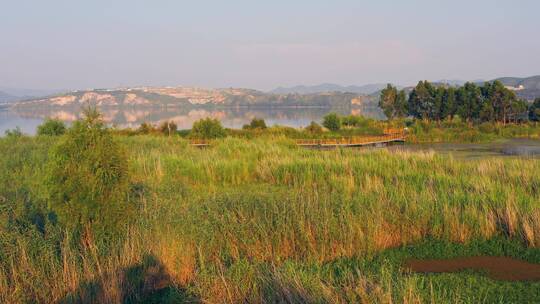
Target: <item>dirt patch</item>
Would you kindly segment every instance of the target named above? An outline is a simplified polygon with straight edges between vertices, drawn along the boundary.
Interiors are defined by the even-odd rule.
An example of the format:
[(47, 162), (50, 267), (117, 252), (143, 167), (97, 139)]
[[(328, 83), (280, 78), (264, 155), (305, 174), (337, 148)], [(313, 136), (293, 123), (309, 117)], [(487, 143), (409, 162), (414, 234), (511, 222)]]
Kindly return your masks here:
[(412, 259), (408, 260), (403, 264), (404, 268), (413, 272), (426, 273), (434, 273), (457, 272), (470, 269), (480, 271), (485, 271), (490, 278), (498, 280), (513, 281), (536, 281), (540, 280), (540, 264), (535, 264), (512, 258), (504, 257), (497, 257), (481, 256), (479, 257), (472, 257), (448, 259), (426, 260)]

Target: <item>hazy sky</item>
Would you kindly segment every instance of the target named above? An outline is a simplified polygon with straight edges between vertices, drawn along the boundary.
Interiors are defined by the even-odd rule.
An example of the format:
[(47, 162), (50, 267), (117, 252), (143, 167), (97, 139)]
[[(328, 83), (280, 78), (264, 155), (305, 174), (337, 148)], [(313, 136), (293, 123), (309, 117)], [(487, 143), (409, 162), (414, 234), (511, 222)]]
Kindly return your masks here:
[(191, 85), (207, 87), (249, 87), (267, 90), (278, 86), (331, 82), (345, 85), (384, 82), (411, 84), (421, 79), (489, 79), (500, 76), (524, 76), (540, 74), (540, 0), (463, 0), (355, 1), (337, 0), (329, 1), (307, 0), (238, 1), (234, 0), (209, 1), (67, 0), (0, 0), (0, 86), (42, 89), (65, 89), (124, 86), (129, 85)]

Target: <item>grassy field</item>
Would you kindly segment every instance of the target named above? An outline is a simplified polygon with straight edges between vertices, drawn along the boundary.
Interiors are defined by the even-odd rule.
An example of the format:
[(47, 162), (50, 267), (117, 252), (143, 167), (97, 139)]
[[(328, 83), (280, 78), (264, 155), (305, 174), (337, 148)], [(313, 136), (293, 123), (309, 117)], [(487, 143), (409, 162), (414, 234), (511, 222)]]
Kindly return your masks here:
[(187, 141), (178, 137), (150, 136), (116, 136), (129, 153), (130, 186), (129, 199), (135, 207), (135, 216), (122, 218), (130, 228), (123, 234), (101, 239), (82, 245), (70, 230), (57, 225), (49, 211), (44, 178), (49, 149), (57, 142), (57, 137), (0, 138), (0, 303), (94, 302), (155, 303), (160, 302), (249, 303), (351, 303), (531, 303), (540, 301), (540, 282), (505, 282), (491, 280), (480, 273), (466, 272), (455, 274), (424, 275), (406, 273), (400, 266), (407, 257), (426, 258), (449, 257), (486, 254), (512, 256), (540, 264), (540, 159), (489, 159), (464, 162), (431, 153), (418, 153), (348, 150), (315, 151), (296, 147), (293, 139), (283, 136), (247, 139), (230, 137), (215, 141), (210, 148), (199, 149), (188, 146)]

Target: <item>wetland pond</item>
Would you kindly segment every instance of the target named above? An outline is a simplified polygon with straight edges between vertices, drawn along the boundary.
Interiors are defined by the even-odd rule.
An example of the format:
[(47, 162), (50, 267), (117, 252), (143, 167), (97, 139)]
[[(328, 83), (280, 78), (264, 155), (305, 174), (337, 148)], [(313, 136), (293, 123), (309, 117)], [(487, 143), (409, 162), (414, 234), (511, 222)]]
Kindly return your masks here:
[(498, 157), (531, 158), (540, 159), (540, 140), (530, 139), (510, 139), (487, 143), (443, 143), (421, 144), (410, 144), (390, 146), (386, 148), (391, 151), (427, 152), (432, 151), (439, 154), (450, 155), (456, 159), (469, 160), (480, 159), (494, 157)]

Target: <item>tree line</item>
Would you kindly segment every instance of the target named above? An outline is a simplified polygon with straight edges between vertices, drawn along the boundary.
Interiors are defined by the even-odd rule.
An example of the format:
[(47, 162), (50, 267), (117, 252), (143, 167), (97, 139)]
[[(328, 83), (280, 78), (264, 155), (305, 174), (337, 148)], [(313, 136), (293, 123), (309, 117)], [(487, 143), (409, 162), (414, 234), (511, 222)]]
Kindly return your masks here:
[(464, 86), (458, 87), (435, 85), (427, 81), (420, 81), (407, 95), (405, 90), (400, 90), (389, 84), (381, 92), (379, 105), (389, 119), (411, 116), (420, 119), (425, 119), (437, 121), (458, 116), (469, 122), (499, 122), (503, 123), (514, 122), (528, 118), (535, 121), (539, 118), (540, 98), (530, 105), (526, 100), (519, 99), (513, 91), (507, 88), (499, 81), (490, 82), (480, 85), (468, 82)]

